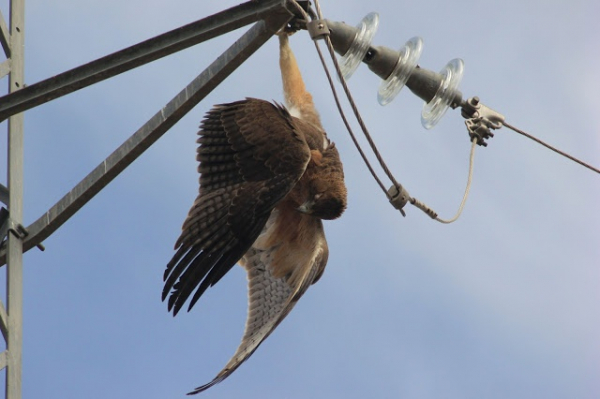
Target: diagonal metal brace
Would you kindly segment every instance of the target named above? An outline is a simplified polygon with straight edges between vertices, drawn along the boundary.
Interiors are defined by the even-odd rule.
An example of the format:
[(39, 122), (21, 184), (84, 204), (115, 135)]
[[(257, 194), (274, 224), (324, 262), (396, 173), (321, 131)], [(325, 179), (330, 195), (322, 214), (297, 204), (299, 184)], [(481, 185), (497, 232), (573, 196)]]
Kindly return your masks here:
[(7, 25), (1, 12), (0, 13), (0, 45), (3, 49), (6, 58), (10, 58), (11, 56), (10, 33), (9, 29)]
[[(293, 16), (284, 6), (271, 12), (268, 18), (257, 23), (167, 104), (127, 140), (42, 216), (28, 227), (29, 235), (23, 240), (23, 250), (27, 251), (41, 242), (55, 231), (128, 166), (225, 79), (270, 38), (288, 23)], [(6, 249), (0, 249), (0, 266), (6, 263)]]
[(0, 97), (0, 121), (18, 113), (132, 69), (223, 34), (260, 20), (265, 20), (280, 14), (283, 9), (287, 14), (288, 0), (263, 0), (261, 1), (250, 1), (160, 35), (55, 76), (23, 88), (11, 94)]

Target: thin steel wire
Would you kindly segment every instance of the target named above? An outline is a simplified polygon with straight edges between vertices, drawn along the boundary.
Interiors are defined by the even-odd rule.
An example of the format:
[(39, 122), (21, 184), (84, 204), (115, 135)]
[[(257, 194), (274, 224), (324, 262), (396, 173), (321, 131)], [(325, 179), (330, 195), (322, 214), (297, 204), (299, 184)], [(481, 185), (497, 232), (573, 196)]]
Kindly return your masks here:
[(600, 174), (600, 170), (572, 156), (556, 148), (533, 136), (503, 121), (503, 125), (512, 130), (536, 142), (557, 153), (595, 172)]
[[(329, 36), (327, 35), (324, 39), (341, 83), (350, 105), (361, 128), (363, 133), (380, 165), (388, 177), (395, 187), (401, 187), (391, 172), (377, 148), (367, 127), (362, 118), (351, 93), (347, 85), (346, 81), (341, 72), (334, 49)], [(318, 0), (315, 3), (318, 18), (322, 19)]]
[[(328, 69), (325, 67), (324, 69), (328, 80), (330, 84), (335, 101), (337, 107), (341, 117), (349, 133), (351, 138), (361, 157), (369, 170), (371, 174), (388, 198), (390, 197), (386, 188), (382, 182), (377, 175), (366, 155), (362, 149), (354, 133), (349, 124), (341, 106), (338, 96), (337, 91), (333, 83), (333, 80)], [(314, 44), (323, 65), (326, 65), (325, 60), (316, 40)]]

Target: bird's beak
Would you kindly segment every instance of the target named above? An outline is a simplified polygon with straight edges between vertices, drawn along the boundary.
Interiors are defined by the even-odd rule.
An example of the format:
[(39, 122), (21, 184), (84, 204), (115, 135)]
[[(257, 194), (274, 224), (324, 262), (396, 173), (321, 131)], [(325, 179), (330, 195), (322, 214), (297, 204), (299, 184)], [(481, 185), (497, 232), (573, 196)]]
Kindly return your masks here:
[(298, 211), (305, 214), (311, 214), (312, 212), (312, 208), (314, 204), (314, 201), (308, 200), (310, 201), (307, 201), (297, 208)]

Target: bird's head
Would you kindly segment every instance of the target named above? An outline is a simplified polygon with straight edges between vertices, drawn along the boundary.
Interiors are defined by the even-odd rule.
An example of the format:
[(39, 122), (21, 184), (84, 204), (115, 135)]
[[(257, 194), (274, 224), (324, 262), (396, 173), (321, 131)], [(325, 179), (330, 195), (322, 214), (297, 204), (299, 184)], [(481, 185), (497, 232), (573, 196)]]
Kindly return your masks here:
[(347, 204), (347, 192), (343, 178), (343, 172), (341, 167), (331, 168), (330, 165), (323, 164), (319, 169), (327, 169), (327, 173), (315, 173), (310, 180), (308, 184), (308, 192), (305, 201), (296, 209), (300, 212), (311, 215), (318, 218), (330, 220), (340, 217), (346, 208)]
[(346, 196), (337, 195), (331, 192), (324, 192), (320, 193), (317, 193), (302, 204), (297, 209), (298, 211), (322, 219), (330, 220), (340, 217), (346, 208)]

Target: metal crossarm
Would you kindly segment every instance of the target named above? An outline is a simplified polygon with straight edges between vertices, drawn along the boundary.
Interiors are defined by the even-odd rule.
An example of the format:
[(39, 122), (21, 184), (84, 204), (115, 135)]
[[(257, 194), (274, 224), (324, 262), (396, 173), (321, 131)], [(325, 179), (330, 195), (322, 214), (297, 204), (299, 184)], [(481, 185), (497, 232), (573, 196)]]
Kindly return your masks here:
[(31, 108), (119, 74), (171, 54), (257, 21), (275, 18), (283, 13), (292, 16), (286, 7), (287, 2), (283, 0), (266, 0), (264, 1), (250, 1), (160, 35), (47, 79), (26, 87), (19, 91), (0, 98), (0, 122), (11, 115)]
[[(257, 23), (166, 105), (151, 118), (127, 140), (41, 217), (27, 228), (29, 233), (23, 242), (23, 250), (27, 251), (40, 243), (57, 229), (105, 186), (111, 181), (207, 95), (275, 33), (289, 21), (292, 15), (283, 8), (282, 12), (270, 14), (271, 18)], [(0, 249), (0, 265), (5, 263), (5, 251)]]

